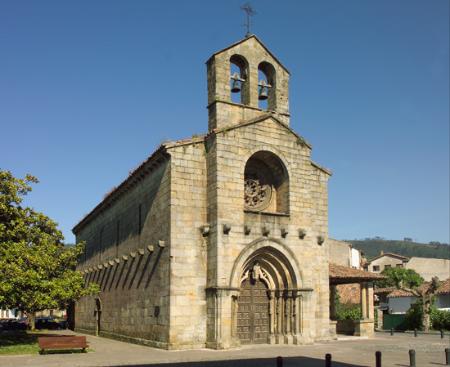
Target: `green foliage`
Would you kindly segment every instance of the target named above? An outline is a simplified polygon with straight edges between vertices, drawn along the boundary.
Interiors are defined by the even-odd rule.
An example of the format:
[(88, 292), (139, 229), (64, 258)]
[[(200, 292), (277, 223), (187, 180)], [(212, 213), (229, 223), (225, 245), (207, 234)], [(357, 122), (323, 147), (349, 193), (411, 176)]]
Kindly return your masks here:
[(35, 177), (28, 175), (23, 179), (17, 179), (8, 171), (0, 171), (0, 275), (0, 307), (5, 308), (16, 308), (31, 313), (45, 309), (58, 308), (66, 308), (69, 303), (84, 295), (98, 292), (98, 285), (93, 285), (85, 288), (82, 274), (75, 270), (77, 259), (84, 251), (84, 245), (80, 243), (69, 247), (64, 247), (62, 233), (58, 230), (55, 222), (43, 214), (31, 208), (22, 206), (23, 197), (32, 190), (30, 184), (39, 182)]
[(448, 311), (433, 309), (431, 313), (431, 318), (432, 328), (436, 330), (446, 330), (450, 331), (450, 311)]
[(337, 308), (336, 309), (336, 315), (338, 320), (360, 320), (362, 316), (361, 311), (361, 309), (359, 305), (351, 304), (339, 304)]
[(394, 267), (396, 268), (388, 268), (383, 270), (381, 274), (387, 277), (386, 278), (376, 282), (377, 286), (381, 288), (390, 287), (395, 287), (399, 289), (403, 287), (411, 288), (415, 288), (421, 285), (425, 281), (418, 273), (411, 269), (400, 268)]
[[(413, 304), (406, 314), (405, 321), (405, 329), (412, 330), (414, 329), (423, 330), (422, 320), (423, 308), (422, 303), (419, 301)], [(450, 311), (439, 310), (432, 306), (430, 316), (431, 314), (431, 325), (432, 329), (437, 330), (450, 330)]]
[(368, 239), (364, 240), (345, 240), (352, 244), (354, 248), (361, 250), (368, 259), (372, 258), (379, 255), (381, 251), (399, 254), (400, 255), (410, 257), (420, 257), (435, 258), (450, 259), (450, 247), (446, 244), (426, 244), (407, 241), (401, 241), (378, 239)]
[(411, 305), (410, 309), (407, 311), (403, 325), (404, 330), (415, 330), (413, 329), (423, 330), (422, 319), (423, 314), (423, 310), (422, 303), (420, 302), (415, 302), (415, 303)]

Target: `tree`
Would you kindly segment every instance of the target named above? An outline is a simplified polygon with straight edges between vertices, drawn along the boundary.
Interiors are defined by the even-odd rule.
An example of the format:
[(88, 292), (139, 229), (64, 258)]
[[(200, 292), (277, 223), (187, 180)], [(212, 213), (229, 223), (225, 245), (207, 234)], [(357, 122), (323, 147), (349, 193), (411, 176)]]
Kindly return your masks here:
[(418, 273), (411, 269), (400, 268), (394, 267), (396, 268), (388, 268), (383, 270), (381, 274), (387, 278), (377, 281), (377, 286), (381, 288), (391, 287), (395, 287), (399, 289), (402, 287), (414, 288), (419, 286), (425, 281)]
[(434, 299), (437, 291), (440, 285), (439, 277), (433, 277), (431, 281), (424, 284), (420, 287), (414, 288), (416, 289), (405, 287), (401, 285), (401, 289), (402, 289), (411, 293), (418, 298), (422, 306), (421, 322), (424, 331), (427, 332), (431, 329), (431, 314), (433, 310), (432, 307), (434, 303)]
[(431, 282), (424, 283), (424, 280), (418, 273), (411, 269), (399, 268), (389, 268), (382, 271), (382, 273), (386, 278), (377, 282), (377, 287), (394, 287), (408, 292), (417, 297), (422, 307), (423, 312), (421, 314), (421, 323), (424, 331), (429, 331), (431, 324), (431, 318), (432, 308), (434, 301), (434, 297), (440, 284), (438, 277), (433, 278)]
[(16, 308), (25, 312), (29, 318), (30, 327), (34, 330), (35, 313), (44, 309), (65, 308), (72, 302), (85, 295), (93, 294), (99, 291), (98, 285), (93, 284), (85, 288), (82, 274), (75, 270), (78, 259), (84, 251), (84, 244), (80, 243), (69, 247), (64, 247), (64, 238), (56, 223), (44, 214), (36, 211), (32, 208), (22, 206), (23, 197), (27, 195), (32, 189), (31, 184), (39, 182), (35, 177), (28, 175), (23, 179), (16, 178), (8, 171), (0, 170), (0, 308)]

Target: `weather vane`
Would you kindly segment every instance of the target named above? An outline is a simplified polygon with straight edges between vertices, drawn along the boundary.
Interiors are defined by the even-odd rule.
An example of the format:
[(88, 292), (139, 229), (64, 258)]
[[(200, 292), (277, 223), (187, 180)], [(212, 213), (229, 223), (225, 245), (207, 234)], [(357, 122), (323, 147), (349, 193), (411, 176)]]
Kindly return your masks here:
[(241, 10), (243, 10), (246, 14), (246, 20), (245, 27), (247, 28), (246, 37), (249, 37), (251, 34), (250, 30), (251, 24), (251, 19), (250, 17), (255, 15), (257, 14), (255, 10), (254, 10), (249, 2), (248, 2), (241, 6)]

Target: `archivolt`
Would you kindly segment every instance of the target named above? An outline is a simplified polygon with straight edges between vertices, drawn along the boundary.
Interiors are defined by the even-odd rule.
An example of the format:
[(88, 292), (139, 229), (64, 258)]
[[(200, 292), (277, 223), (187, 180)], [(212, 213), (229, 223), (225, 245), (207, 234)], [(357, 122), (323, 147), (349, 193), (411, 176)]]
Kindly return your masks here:
[(301, 277), (296, 261), (292, 252), (283, 245), (277, 242), (266, 239), (260, 239), (252, 243), (245, 248), (238, 257), (233, 268), (230, 280), (230, 286), (236, 288), (240, 286), (242, 280), (249, 276), (253, 270), (255, 264), (260, 267), (263, 275), (262, 279), (271, 290), (296, 289), (300, 287)]

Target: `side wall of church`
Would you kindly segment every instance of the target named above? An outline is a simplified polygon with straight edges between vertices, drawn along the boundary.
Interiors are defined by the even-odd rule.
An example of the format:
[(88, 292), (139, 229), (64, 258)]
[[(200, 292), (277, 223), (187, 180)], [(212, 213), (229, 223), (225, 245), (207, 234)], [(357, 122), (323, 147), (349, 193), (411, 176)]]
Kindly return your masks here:
[(170, 270), (169, 254), (170, 244), (170, 179), (171, 171), (170, 160), (166, 160), (131, 188), (79, 230), (76, 236), (77, 241), (86, 241), (86, 253), (78, 268), (83, 271), (88, 270), (85, 277), (87, 283), (94, 282), (100, 285), (101, 291), (99, 295), (86, 297), (77, 302), (75, 313), (77, 329), (93, 332), (96, 330), (96, 296), (100, 299), (101, 304), (100, 327), (100, 335), (114, 337), (126, 340), (130, 338), (139, 339), (146, 344), (167, 348), (169, 336), (169, 314), (170, 300), (169, 296)]
[[(329, 290), (328, 267), (328, 195), (327, 190), (328, 174), (312, 165), (310, 157), (311, 150), (288, 130), (269, 118), (267, 120), (219, 133), (214, 138), (210, 138), (208, 152), (209, 167), (214, 167), (214, 171), (209, 178), (209, 198), (211, 207), (209, 211), (209, 221), (212, 229), (209, 237), (208, 286), (228, 287), (240, 285), (230, 283), (230, 278), (236, 259), (246, 245), (263, 238), (280, 242), (293, 252), (295, 259), (289, 259), (290, 263), (297, 262), (302, 276), (298, 281), (299, 288), (311, 288), (312, 292), (305, 292), (303, 296), (301, 328), (303, 341), (307, 342), (329, 338)], [(253, 153), (264, 150), (272, 152), (284, 162), (289, 174), (289, 214), (282, 214), (253, 213), (244, 211), (244, 171), (246, 162)], [(226, 325), (222, 325), (222, 331), (214, 330), (215, 324), (210, 321), (208, 331), (211, 336), (221, 334), (223, 345), (218, 347), (228, 347)], [(303, 239), (299, 238), (299, 229), (303, 229), (307, 234)], [(229, 225), (232, 229), (226, 234), (223, 229), (224, 224)], [(325, 241), (321, 246), (318, 242), (318, 236), (323, 236)], [(251, 229), (249, 235), (244, 232), (244, 225)], [(209, 314), (213, 314), (213, 300), (210, 304)], [(286, 236), (282, 237), (282, 228), (288, 232)], [(263, 228), (270, 231), (264, 235)]]
[[(171, 190), (171, 241), (170, 330), (170, 348), (176, 349), (205, 347), (206, 339), (206, 302), (205, 297), (206, 275), (206, 238), (202, 234), (202, 227), (206, 224), (206, 172), (205, 149), (204, 142), (175, 147), (167, 149), (171, 156), (171, 175), (172, 179)], [(203, 232), (208, 230), (204, 227)]]

